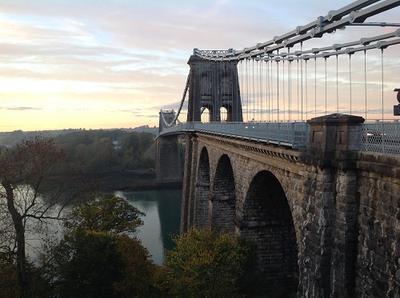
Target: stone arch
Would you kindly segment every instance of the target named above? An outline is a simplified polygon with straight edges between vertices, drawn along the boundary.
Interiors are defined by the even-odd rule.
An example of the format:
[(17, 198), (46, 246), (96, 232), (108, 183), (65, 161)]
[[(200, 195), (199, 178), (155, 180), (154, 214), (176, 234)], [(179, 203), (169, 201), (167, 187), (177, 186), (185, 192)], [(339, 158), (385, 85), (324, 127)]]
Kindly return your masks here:
[(195, 202), (194, 227), (198, 228), (208, 227), (208, 213), (209, 209), (210, 189), (210, 168), (209, 157), (208, 152), (206, 147), (202, 148), (198, 164), (196, 185), (195, 192)]
[(235, 221), (235, 187), (234, 176), (231, 162), (228, 156), (224, 153), (220, 158), (217, 164), (216, 171), (214, 176), (210, 206), (210, 218), (211, 228), (217, 230), (217, 231), (234, 232), (235, 228), (234, 219)]
[[(255, 244), (256, 256), (256, 267), (254, 269), (258, 276), (257, 283), (263, 285), (263, 289), (259, 289), (265, 293), (270, 291), (274, 293), (274, 297), (295, 297), (297, 292), (299, 271), (298, 266), (298, 251), (295, 228), (290, 207), (285, 193), (279, 180), (269, 171), (261, 171), (256, 174), (252, 180), (246, 195), (242, 211), (238, 220), (240, 233), (243, 238), (249, 240)], [(277, 290), (283, 290), (279, 294)]]

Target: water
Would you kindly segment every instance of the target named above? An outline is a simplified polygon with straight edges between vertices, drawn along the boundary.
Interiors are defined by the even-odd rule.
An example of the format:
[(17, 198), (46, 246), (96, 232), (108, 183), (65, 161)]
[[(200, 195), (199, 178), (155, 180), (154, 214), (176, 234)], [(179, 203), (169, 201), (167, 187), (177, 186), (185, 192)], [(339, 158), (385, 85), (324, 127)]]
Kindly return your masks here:
[(174, 245), (171, 236), (179, 234), (180, 216), (181, 190), (151, 190), (149, 191), (134, 191), (130, 192), (122, 191), (116, 191), (115, 195), (119, 196), (125, 199), (145, 214), (145, 215), (142, 219), (144, 223), (138, 230), (138, 237), (149, 251), (155, 264), (162, 264), (164, 261), (166, 251), (172, 249)]

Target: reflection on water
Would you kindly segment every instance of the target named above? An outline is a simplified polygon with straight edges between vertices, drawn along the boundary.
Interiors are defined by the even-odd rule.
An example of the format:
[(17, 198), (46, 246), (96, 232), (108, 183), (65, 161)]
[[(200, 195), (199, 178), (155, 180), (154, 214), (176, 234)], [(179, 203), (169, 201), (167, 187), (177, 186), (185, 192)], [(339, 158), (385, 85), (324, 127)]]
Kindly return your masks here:
[(181, 190), (153, 190), (151, 191), (136, 191), (130, 192), (120, 191), (116, 191), (115, 195), (125, 198), (129, 202), (145, 214), (145, 215), (142, 219), (144, 223), (138, 230), (138, 237), (149, 251), (152, 256), (152, 258), (156, 264), (161, 264), (163, 263), (166, 250), (173, 248), (173, 243), (171, 236), (179, 234), (180, 212)]

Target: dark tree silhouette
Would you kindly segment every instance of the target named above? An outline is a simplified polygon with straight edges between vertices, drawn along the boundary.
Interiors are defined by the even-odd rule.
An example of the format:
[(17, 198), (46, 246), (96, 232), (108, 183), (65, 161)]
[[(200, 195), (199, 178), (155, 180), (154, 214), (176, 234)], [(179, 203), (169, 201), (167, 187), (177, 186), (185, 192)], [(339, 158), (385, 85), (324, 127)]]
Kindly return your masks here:
[(6, 207), (0, 209), (0, 210), (7, 211), (14, 229), (14, 244), (10, 249), (16, 251), (17, 280), (18, 284), (20, 297), (31, 297), (25, 247), (26, 243), (25, 234), (27, 221), (31, 219), (42, 221), (50, 219), (59, 219), (62, 209), (62, 205), (55, 214), (53, 208), (59, 203), (55, 196), (46, 200), (40, 198), (40, 192), (53, 167), (63, 159), (63, 153), (55, 145), (52, 140), (38, 138), (33, 140), (24, 142), (10, 149), (4, 150), (0, 153), (0, 204)]

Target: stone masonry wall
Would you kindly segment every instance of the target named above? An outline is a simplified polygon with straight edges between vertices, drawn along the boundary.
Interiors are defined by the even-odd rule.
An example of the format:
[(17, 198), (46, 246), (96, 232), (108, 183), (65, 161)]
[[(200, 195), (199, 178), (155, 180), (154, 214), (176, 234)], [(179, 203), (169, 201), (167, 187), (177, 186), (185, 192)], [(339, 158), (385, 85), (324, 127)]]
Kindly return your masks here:
[(209, 217), (208, 210), (209, 212), (210, 189), (210, 178), (209, 159), (207, 150), (205, 148), (201, 151), (198, 164), (198, 168), (196, 178), (194, 205), (195, 205), (194, 220), (194, 227), (199, 228), (207, 227), (209, 224)]
[[(280, 147), (203, 134), (197, 134), (189, 137), (191, 152), (187, 156), (185, 170), (191, 174), (185, 175), (182, 224), (184, 231), (193, 226), (193, 219), (199, 211), (204, 218), (205, 210), (195, 210), (195, 192), (206, 185), (200, 185), (196, 179), (199, 172), (199, 160), (201, 151), (206, 149), (209, 159), (210, 187), (208, 217), (212, 216), (215, 206), (213, 201), (226, 198), (228, 193), (234, 192), (234, 206), (234, 212), (226, 214), (232, 219), (236, 233), (253, 239), (263, 246), (263, 221), (251, 228), (254, 219), (269, 216), (262, 209), (262, 204), (258, 199), (263, 197), (264, 190), (252, 197), (257, 201), (245, 201), (250, 198), (249, 192), (252, 181), (261, 171), (271, 173), (279, 183), (286, 197), (292, 218), (297, 249), (298, 282), (297, 297), (399, 297), (400, 281), (400, 162), (399, 158), (381, 156), (372, 154), (351, 154), (339, 155), (333, 151), (323, 151), (305, 155), (300, 152)], [(232, 170), (232, 179), (227, 179), (221, 184), (221, 176), (226, 178), (227, 174), (221, 175), (220, 161), (222, 157), (229, 160)], [(342, 147), (341, 140), (347, 133), (340, 133), (341, 138), (335, 140)], [(355, 128), (349, 127), (350, 133), (356, 133)], [(330, 138), (335, 131), (329, 128)], [(218, 217), (225, 217), (223, 211)], [(315, 144), (322, 141), (316, 138)], [(267, 247), (260, 247), (260, 252)]]
[(358, 163), (359, 173), (358, 181), (359, 203), (359, 212), (358, 221), (359, 227), (357, 257), (356, 286), (356, 293), (358, 297), (400, 297), (400, 164), (399, 159), (389, 158), (378, 154), (374, 155), (370, 154), (362, 154)]
[(162, 137), (157, 139), (156, 144), (156, 175), (159, 183), (182, 182), (182, 165), (180, 151), (179, 149), (178, 136), (169, 136), (167, 137)]

